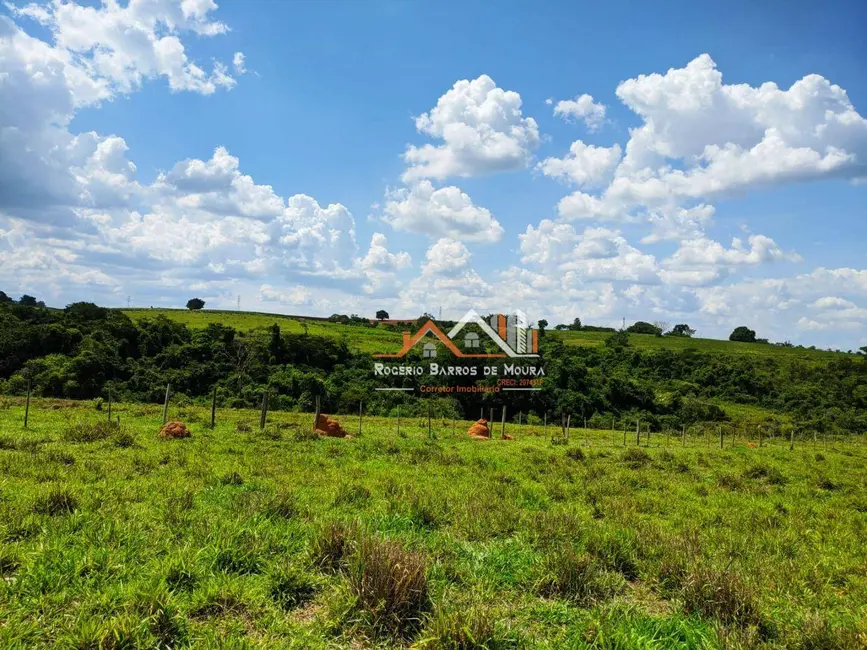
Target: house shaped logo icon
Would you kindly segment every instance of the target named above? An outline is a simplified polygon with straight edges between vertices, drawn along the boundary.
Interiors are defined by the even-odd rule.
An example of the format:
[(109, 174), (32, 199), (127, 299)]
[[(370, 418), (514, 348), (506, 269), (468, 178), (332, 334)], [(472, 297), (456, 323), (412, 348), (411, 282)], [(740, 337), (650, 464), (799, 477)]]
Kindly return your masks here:
[[(413, 335), (408, 332), (403, 332), (403, 343), (400, 350), (393, 354), (373, 354), (378, 358), (402, 358), (429, 334), (438, 340), (458, 358), (538, 358), (538, 330), (530, 327), (526, 315), (520, 310), (511, 315), (495, 314), (487, 321), (471, 308), (446, 335), (433, 321), (429, 320)], [(481, 351), (481, 336), (475, 329), (468, 331), (461, 338), (461, 333), (468, 324), (474, 324), (499, 348), (500, 352), (486, 353)], [(423, 343), (423, 357), (432, 358), (436, 356), (436, 344), (429, 340)]]

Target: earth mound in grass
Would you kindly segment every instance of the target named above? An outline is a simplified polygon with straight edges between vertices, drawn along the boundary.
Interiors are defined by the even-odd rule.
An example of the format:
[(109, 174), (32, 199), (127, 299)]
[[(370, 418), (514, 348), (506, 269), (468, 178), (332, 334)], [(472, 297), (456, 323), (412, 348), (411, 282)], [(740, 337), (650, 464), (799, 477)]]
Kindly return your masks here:
[(480, 419), (471, 425), (468, 430), (468, 436), (472, 438), (483, 439), (491, 439), (491, 434), (487, 420), (483, 419)]
[(338, 421), (324, 414), (320, 414), (317, 419), (315, 427), (315, 432), (322, 436), (343, 438), (351, 437), (341, 426)]
[(183, 422), (174, 421), (164, 424), (159, 433), (160, 438), (174, 439), (179, 438), (187, 438), (191, 436), (191, 433)]

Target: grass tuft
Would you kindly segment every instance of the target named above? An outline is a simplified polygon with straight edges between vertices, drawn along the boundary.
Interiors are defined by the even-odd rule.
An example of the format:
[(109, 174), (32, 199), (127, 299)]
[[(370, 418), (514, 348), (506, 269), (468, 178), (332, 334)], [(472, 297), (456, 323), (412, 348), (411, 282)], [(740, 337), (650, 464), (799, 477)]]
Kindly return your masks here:
[(421, 626), (425, 614), (430, 608), (425, 559), (422, 554), (404, 550), (398, 542), (363, 536), (359, 541), (351, 560), (348, 573), (350, 589), (355, 599), (355, 607), (376, 635), (398, 638), (410, 638)]
[(545, 575), (538, 585), (539, 590), (543, 595), (563, 597), (572, 601), (579, 606), (587, 606), (607, 600), (624, 590), (626, 583), (620, 574), (604, 569), (603, 564), (589, 554), (577, 552), (569, 547), (546, 555), (544, 565)]
[(74, 495), (67, 490), (61, 489), (56, 489), (36, 499), (32, 510), (37, 514), (52, 516), (57, 516), (71, 513), (77, 510), (79, 506), (78, 501)]
[(472, 607), (465, 609), (458, 609), (453, 607), (449, 609), (437, 608), (433, 615), (422, 640), (418, 642), (418, 647), (442, 650), (498, 650), (518, 647), (517, 638), (505, 631), (501, 630), (496, 613), (489, 608), (481, 607)]
[(346, 559), (352, 544), (357, 535), (357, 528), (356, 524), (346, 525), (340, 522), (330, 522), (318, 531), (312, 542), (311, 549), (311, 558), (315, 566), (327, 573), (336, 573), (344, 568)]
[(111, 438), (120, 432), (120, 426), (116, 421), (100, 420), (95, 423), (89, 423), (81, 422), (74, 424), (66, 429), (62, 434), (62, 439), (69, 442), (82, 443), (88, 443), (101, 441)]
[(647, 452), (639, 448), (629, 448), (622, 453), (621, 459), (626, 465), (633, 469), (639, 469), (647, 465), (651, 462), (651, 457)]
[(283, 610), (290, 610), (306, 604), (312, 600), (317, 590), (317, 585), (309, 574), (292, 566), (284, 566), (273, 570), (269, 577), (269, 595)]

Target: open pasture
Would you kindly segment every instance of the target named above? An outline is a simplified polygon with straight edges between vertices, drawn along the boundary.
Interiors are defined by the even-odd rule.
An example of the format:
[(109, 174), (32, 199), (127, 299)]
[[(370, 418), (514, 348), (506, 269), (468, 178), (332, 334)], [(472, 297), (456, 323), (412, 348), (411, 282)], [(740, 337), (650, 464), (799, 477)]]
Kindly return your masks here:
[[(637, 447), (631, 430), (623, 447), (622, 432), (571, 429), (568, 444), (551, 444), (552, 427), (507, 425), (513, 440), (480, 441), (465, 438), (466, 422), (433, 421), (434, 440), (428, 438), (427, 419), (403, 418), (398, 436), (394, 419), (364, 417), (362, 434), (352, 439), (319, 439), (308, 434), (312, 415), (272, 411), (262, 431), (255, 411), (221, 409), (211, 431), (208, 408), (172, 406), (168, 417), (188, 423), (191, 439), (158, 440), (162, 414), (159, 405), (114, 404), (115, 426), (89, 402), (33, 400), (28, 430), (23, 430), (23, 401), (5, 399), (0, 412), (0, 645), (5, 648), (121, 648), (144, 647), (342, 648), (410, 646), (445, 648), (851, 648), (864, 647), (867, 598), (865, 447), (862, 441), (798, 441), (793, 452), (786, 441), (739, 440), (723, 449), (705, 437), (652, 436), (648, 446)], [(341, 417), (347, 430), (356, 433), (358, 418)]]

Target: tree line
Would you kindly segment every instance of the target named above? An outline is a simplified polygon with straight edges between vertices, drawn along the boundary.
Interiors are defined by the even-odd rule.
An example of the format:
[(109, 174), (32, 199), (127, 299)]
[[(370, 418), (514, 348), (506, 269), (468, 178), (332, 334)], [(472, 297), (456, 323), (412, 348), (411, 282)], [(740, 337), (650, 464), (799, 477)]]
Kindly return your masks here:
[[(158, 315), (135, 322), (121, 312), (80, 301), (60, 310), (4, 301), (0, 306), (0, 393), (23, 395), (29, 381), (36, 396), (90, 400), (104, 396), (109, 388), (115, 400), (160, 402), (168, 382), (177, 400), (205, 403), (215, 386), (222, 407), (255, 407), (268, 389), (272, 408), (311, 411), (318, 396), (326, 413), (356, 413), (362, 399), (367, 413), (393, 416), (399, 404), (406, 415), (426, 413), (430, 403), (436, 415), (476, 418), (482, 409), (507, 405), (510, 417), (522, 412), (530, 421), (569, 412), (576, 423), (584, 419), (608, 427), (612, 418), (640, 418), (654, 429), (727, 419), (718, 401), (759, 406), (791, 417), (801, 425), (818, 431), (867, 431), (867, 357), (855, 356), (826, 360), (709, 353), (693, 350), (636, 350), (625, 332), (614, 332), (598, 347), (566, 345), (558, 335), (540, 338), (540, 359), (517, 361), (546, 368), (540, 391), (497, 393), (448, 393), (431, 397), (395, 391), (375, 391), (376, 387), (495, 384), (498, 377), (485, 377), (481, 369), (476, 376), (374, 376), (371, 356), (351, 351), (345, 341), (334, 338), (282, 332), (278, 325), (244, 332), (217, 323), (196, 329)], [(454, 359), (443, 348), (436, 360), (439, 364), (485, 364), (485, 359)], [(418, 348), (400, 363), (427, 363)]]

